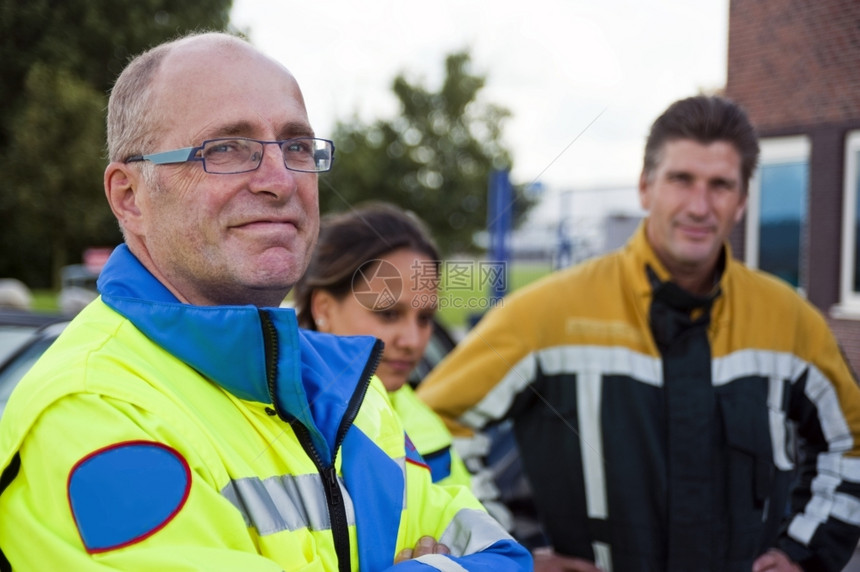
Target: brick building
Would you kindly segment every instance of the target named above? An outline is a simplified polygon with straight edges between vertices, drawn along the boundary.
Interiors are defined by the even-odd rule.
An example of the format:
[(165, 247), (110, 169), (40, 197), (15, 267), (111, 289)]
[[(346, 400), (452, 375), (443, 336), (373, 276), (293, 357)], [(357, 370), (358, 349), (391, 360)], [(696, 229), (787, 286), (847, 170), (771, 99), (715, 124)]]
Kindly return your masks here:
[(860, 0), (730, 0), (726, 95), (746, 108), (761, 137), (762, 161), (751, 187), (746, 223), (738, 226), (732, 238), (734, 252), (751, 266), (771, 271), (797, 286), (826, 316), (856, 371), (860, 372), (860, 6)]

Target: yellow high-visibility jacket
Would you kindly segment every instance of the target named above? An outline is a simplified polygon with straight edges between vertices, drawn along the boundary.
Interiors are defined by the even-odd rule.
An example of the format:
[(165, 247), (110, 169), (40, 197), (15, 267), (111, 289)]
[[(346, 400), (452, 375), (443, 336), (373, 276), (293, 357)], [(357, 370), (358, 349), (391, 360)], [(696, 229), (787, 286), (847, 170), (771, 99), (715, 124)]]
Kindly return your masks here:
[(446, 485), (454, 484), (471, 487), (471, 476), (461, 458), (452, 447), (452, 437), (441, 418), (416, 396), (411, 386), (404, 384), (401, 388), (389, 393), (392, 405), (397, 413), (410, 439), (429, 467), (434, 482)]
[(404, 432), (379, 380), (372, 375), (381, 349), (372, 337), (341, 338), (299, 330), (292, 309), (241, 307), (199, 307), (181, 304), (121, 246), (103, 269), (99, 284), (102, 296), (79, 314), (14, 391), (0, 423), (0, 551), (15, 571), (41, 570), (372, 571), (389, 569), (398, 551), (412, 547), (423, 534), (432, 536), (451, 547), (451, 556), (433, 555), (394, 566), (398, 570), (455, 569), (494, 565), (501, 569), (531, 569), (531, 557), (487, 515), (466, 488), (433, 486), (429, 473), (404, 440)]

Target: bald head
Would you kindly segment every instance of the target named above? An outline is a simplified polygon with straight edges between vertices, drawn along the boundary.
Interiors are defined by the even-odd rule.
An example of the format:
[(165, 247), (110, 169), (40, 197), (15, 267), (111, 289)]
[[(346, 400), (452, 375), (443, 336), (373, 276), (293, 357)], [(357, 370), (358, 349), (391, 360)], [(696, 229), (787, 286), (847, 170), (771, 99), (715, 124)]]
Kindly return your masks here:
[[(243, 39), (228, 34), (212, 32), (187, 36), (155, 47), (134, 58), (119, 76), (112, 90), (108, 106), (107, 125), (107, 147), (110, 161), (121, 161), (132, 155), (154, 151), (153, 146), (161, 134), (160, 127), (168, 125), (170, 110), (164, 103), (162, 96), (172, 90), (184, 91), (193, 80), (202, 77), (224, 77), (211, 71), (222, 63), (237, 63), (245, 59), (252, 59), (267, 63), (274, 73), (292, 76), (283, 65), (265, 55)], [(303, 105), (300, 91), (296, 85), (297, 96)]]

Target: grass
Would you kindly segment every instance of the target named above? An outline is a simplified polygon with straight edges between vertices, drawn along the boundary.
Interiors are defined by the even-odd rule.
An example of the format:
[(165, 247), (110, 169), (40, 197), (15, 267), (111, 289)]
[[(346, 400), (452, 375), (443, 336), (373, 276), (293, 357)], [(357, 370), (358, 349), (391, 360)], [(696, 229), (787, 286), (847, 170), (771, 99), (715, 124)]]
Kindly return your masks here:
[(51, 290), (35, 290), (31, 292), (32, 296), (32, 303), (31, 307), (34, 311), (43, 312), (55, 312), (59, 310), (58, 303), (58, 293)]
[[(498, 267), (486, 266), (476, 261), (447, 261), (442, 268), (442, 283), (440, 287), (438, 319), (449, 329), (462, 331), (469, 328), (471, 321), (490, 309), (490, 300), (488, 296), (492, 283), (492, 277), (498, 273)], [(509, 293), (550, 273), (552, 269), (550, 263), (519, 262), (508, 265), (506, 275), (507, 292)]]

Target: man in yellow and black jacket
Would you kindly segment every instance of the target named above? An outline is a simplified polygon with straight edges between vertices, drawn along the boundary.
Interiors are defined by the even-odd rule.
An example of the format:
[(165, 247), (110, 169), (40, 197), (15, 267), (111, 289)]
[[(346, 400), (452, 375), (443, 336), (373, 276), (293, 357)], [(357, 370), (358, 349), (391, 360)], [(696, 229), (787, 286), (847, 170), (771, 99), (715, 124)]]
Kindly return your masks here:
[(851, 556), (860, 534), (860, 389), (822, 315), (787, 284), (733, 260), (727, 241), (732, 226), (743, 216), (748, 182), (759, 156), (756, 137), (742, 109), (723, 98), (699, 96), (676, 102), (656, 121), (648, 138), (639, 198), (649, 215), (623, 249), (554, 274), (509, 296), (483, 318), (465, 341), (418, 387), (420, 395), (461, 434), (512, 418), (525, 470), (552, 550), (536, 553), (535, 569), (606, 570), (725, 571), (800, 570), (841, 570)]

